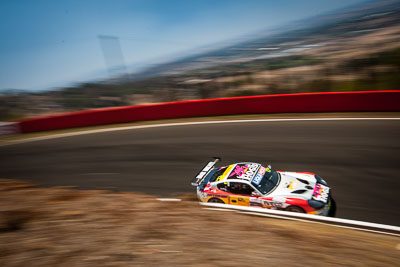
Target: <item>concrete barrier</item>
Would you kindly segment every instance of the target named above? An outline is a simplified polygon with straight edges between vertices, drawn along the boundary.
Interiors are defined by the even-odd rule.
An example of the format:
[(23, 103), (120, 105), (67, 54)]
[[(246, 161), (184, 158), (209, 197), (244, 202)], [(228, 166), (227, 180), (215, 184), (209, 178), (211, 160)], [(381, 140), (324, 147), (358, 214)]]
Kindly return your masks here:
[(20, 131), (24, 133), (71, 128), (140, 121), (179, 118), (211, 116), (226, 115), (253, 114), (282, 113), (338, 112), (377, 112), (400, 111), (400, 90), (394, 91), (377, 91), (310, 93), (257, 96), (185, 101), (148, 105), (108, 108), (91, 110), (53, 115), (20, 120)]

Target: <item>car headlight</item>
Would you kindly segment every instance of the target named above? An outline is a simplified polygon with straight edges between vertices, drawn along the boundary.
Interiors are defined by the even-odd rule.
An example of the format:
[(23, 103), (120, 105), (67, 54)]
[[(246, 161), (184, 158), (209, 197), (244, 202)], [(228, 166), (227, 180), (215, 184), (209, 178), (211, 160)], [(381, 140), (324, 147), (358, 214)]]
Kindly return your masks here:
[(327, 182), (319, 176), (317, 175), (315, 175), (315, 177), (318, 183), (322, 184), (323, 185), (328, 186)]

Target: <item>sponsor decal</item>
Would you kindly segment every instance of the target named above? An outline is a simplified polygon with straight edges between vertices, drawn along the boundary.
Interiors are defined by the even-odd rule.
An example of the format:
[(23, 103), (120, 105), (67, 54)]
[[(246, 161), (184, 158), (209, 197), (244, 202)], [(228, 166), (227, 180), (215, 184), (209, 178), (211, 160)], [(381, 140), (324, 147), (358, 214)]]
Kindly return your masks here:
[(207, 193), (205, 192), (200, 191), (199, 193), (202, 198), (207, 198)]
[(329, 194), (329, 187), (325, 186), (321, 184), (317, 184), (314, 189), (313, 194), (313, 199), (318, 200), (316, 201), (321, 201), (325, 203), (327, 202)]
[(275, 201), (263, 200), (263, 205), (268, 206), (274, 207), (277, 208), (282, 208), (283, 206), (284, 205), (280, 202)]
[(206, 192), (210, 191), (211, 187), (210, 188), (211, 184), (209, 183), (208, 182), (204, 189), (204, 192)]
[(258, 174), (264, 175), (266, 170), (266, 168), (261, 166), (258, 172)]
[(259, 185), (259, 184), (261, 181), (263, 177), (263, 174), (262, 176), (259, 172), (252, 181), (253, 183)]
[(229, 176), (229, 177), (236, 176), (238, 177), (242, 175), (248, 167), (248, 165), (240, 165), (238, 164), (233, 171)]
[(296, 180), (292, 180), (288, 185), (287, 188), (293, 190), (297, 187), (297, 181)]
[(259, 165), (260, 164), (249, 164), (251, 165), (246, 165), (248, 166), (244, 173), (239, 176), (238, 178), (242, 179), (249, 180), (253, 178), (257, 172)]
[(262, 203), (262, 200), (258, 198), (252, 197), (250, 197), (250, 202), (257, 203)]
[(231, 166), (227, 167), (223, 174), (219, 176), (216, 180), (216, 181), (220, 181), (224, 179), (231, 171), (232, 170), (234, 165), (229, 165)]
[(262, 201), (262, 200), (258, 198), (250, 197), (250, 206), (254, 206), (261, 207), (263, 206)]
[(255, 176), (260, 165), (261, 164), (252, 163), (250, 164), (238, 164), (236, 165), (234, 170), (230, 173), (229, 178), (234, 179), (239, 179), (250, 180)]
[(207, 194), (208, 197), (213, 197), (222, 198), (226, 198), (229, 196), (225, 195), (213, 194)]
[(277, 208), (281, 208), (283, 207), (283, 203), (276, 201), (266, 200), (258, 198), (255, 198), (251, 197), (250, 200), (250, 206), (257, 206), (262, 207), (264, 206)]

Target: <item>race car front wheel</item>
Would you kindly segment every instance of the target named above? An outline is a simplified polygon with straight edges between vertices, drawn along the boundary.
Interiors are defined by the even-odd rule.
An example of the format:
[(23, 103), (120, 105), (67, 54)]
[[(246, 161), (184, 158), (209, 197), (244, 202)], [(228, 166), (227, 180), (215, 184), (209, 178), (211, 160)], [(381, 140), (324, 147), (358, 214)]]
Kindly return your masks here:
[(207, 201), (210, 203), (219, 203), (223, 204), (225, 203), (221, 200), (217, 198), (212, 198)]
[(305, 213), (305, 212), (301, 207), (297, 206), (290, 206), (286, 208), (285, 211), (295, 212), (300, 213)]
[(332, 198), (331, 197), (330, 207), (328, 215), (330, 217), (335, 217), (336, 211), (336, 203), (334, 199)]

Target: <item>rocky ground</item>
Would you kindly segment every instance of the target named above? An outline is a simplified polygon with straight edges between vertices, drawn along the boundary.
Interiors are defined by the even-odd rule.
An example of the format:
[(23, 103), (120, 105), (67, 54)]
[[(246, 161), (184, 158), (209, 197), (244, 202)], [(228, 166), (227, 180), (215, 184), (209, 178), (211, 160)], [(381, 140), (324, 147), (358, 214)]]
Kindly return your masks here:
[(19, 181), (0, 179), (0, 266), (164, 266), (189, 265), (204, 266), (294, 266), (317, 265), (330, 266), (337, 265), (360, 266), (397, 266), (400, 260), (400, 237), (383, 235), (323, 225), (249, 216), (231, 212), (204, 210), (193, 200), (193, 196), (181, 196), (182, 202), (160, 202), (153, 196), (131, 193), (118, 193), (106, 191), (83, 191), (70, 188), (43, 188)]

